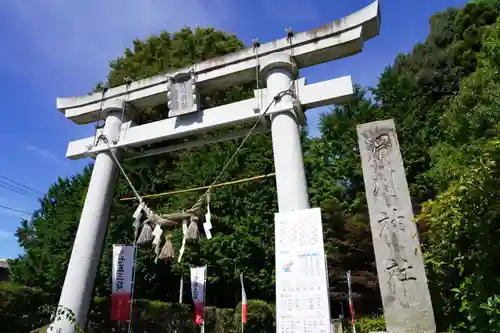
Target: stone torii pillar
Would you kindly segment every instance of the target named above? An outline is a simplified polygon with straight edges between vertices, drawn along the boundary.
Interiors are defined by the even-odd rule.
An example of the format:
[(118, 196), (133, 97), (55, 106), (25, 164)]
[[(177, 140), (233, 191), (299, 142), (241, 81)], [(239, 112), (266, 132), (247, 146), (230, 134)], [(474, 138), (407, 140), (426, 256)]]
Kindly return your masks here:
[[(271, 119), (271, 129), (274, 161), (275, 167), (279, 211), (284, 212), (309, 208), (309, 202), (307, 186), (304, 168), (301, 142), (300, 135), (299, 110), (295, 110), (291, 108), (272, 114)], [(266, 80), (270, 96), (274, 96), (283, 91), (288, 90), (292, 82), (293, 61), (289, 54), (283, 53), (276, 53), (261, 65), (261, 73)], [(286, 94), (282, 99), (284, 103), (292, 103), (292, 97)]]
[[(99, 120), (106, 120), (105, 127), (94, 136), (70, 142), (66, 156), (73, 160), (95, 155), (96, 161), (61, 294), (59, 305), (72, 311), (76, 317), (76, 323), (81, 327), (85, 326), (96, 272), (102, 251), (102, 246), (116, 179), (116, 166), (109, 152), (110, 148), (128, 158), (143, 157), (235, 138), (247, 135), (247, 131), (181, 143), (170, 141), (185, 137), (208, 133), (220, 128), (256, 122), (277, 93), (293, 88), (297, 93), (296, 99), (286, 95), (270, 108), (259, 131), (271, 131), (276, 175), (279, 211), (284, 212), (310, 208), (303, 162), (299, 128), (305, 124), (304, 111), (311, 108), (343, 103), (352, 98), (354, 92), (350, 76), (343, 77), (308, 85), (304, 79), (294, 80), (292, 68), (301, 69), (361, 52), (365, 41), (379, 35), (380, 20), (378, 0), (360, 11), (316, 29), (261, 45), (257, 49), (257, 62), (255, 50), (251, 48), (196, 64), (188, 68), (109, 89), (105, 92), (80, 97), (58, 98), (57, 107), (69, 119), (78, 124), (86, 124)], [(267, 88), (255, 90), (255, 97), (241, 101), (203, 110), (199, 107), (199, 94), (255, 80), (256, 67), (267, 82)], [(121, 119), (124, 108), (136, 111), (167, 103), (169, 110), (168, 118), (146, 124), (134, 126), (131, 120)], [(74, 333), (76, 327), (66, 318), (59, 318), (51, 325), (55, 333)], [(163, 142), (165, 147), (150, 149), (149, 144)], [(109, 145), (97, 140), (102, 134), (109, 138)]]
[[(75, 316), (76, 322), (80, 325), (85, 324), (88, 311), (96, 273), (99, 265), (106, 228), (117, 177), (117, 166), (109, 151), (101, 151), (96, 157), (76, 236), (59, 303), (60, 309), (71, 309)], [(119, 100), (110, 100), (103, 107), (103, 114), (106, 118), (103, 134), (110, 140), (110, 144), (118, 142), (124, 113), (124, 102)], [(66, 319), (58, 322), (56, 332), (74, 332), (74, 324)], [(119, 156), (118, 149), (115, 153)]]

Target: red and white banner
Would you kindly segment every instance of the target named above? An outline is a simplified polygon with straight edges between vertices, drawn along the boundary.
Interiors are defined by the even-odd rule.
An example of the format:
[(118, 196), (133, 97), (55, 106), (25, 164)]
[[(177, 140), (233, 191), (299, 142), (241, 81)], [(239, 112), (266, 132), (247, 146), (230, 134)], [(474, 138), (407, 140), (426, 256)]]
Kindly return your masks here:
[(241, 315), (242, 321), (243, 324), (247, 322), (247, 316), (248, 306), (246, 294), (244, 286), (243, 277), (243, 273), (241, 273), (240, 276), (242, 292), (242, 303), (241, 307), (242, 313)]
[(131, 297), (132, 280), (134, 261), (134, 245), (113, 245), (112, 274), (112, 301), (111, 320), (115, 320), (124, 322), (129, 320), (129, 313)]
[(347, 275), (348, 291), (349, 308), (351, 315), (351, 321), (353, 328), (353, 333), (356, 333), (355, 320), (355, 316), (353, 304), (352, 299), (351, 279), (350, 271), (347, 271), (346, 274)]
[(195, 323), (198, 325), (203, 325), (204, 321), (203, 319), (205, 298), (205, 291), (206, 279), (207, 265), (202, 267), (194, 267), (190, 269), (191, 288), (192, 298), (194, 304), (195, 310)]

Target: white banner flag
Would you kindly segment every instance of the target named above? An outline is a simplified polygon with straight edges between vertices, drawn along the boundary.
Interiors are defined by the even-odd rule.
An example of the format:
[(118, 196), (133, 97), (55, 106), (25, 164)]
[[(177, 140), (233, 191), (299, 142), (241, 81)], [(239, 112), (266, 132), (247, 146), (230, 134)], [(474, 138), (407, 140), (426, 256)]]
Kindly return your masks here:
[(195, 308), (195, 322), (198, 326), (203, 324), (203, 315), (205, 299), (205, 291), (206, 279), (207, 265), (202, 267), (194, 267), (190, 269), (191, 275), (191, 288), (192, 298)]
[(241, 285), (242, 293), (242, 299), (241, 303), (242, 313), (242, 323), (246, 323), (247, 321), (248, 304), (247, 299), (246, 292), (244, 286), (243, 273), (241, 273), (240, 276)]
[(351, 286), (351, 278), (350, 271), (348, 271), (346, 272), (348, 287), (348, 295), (350, 299), (352, 291)]
[(134, 245), (113, 245), (112, 272), (112, 305), (111, 320), (127, 321), (129, 316), (130, 301), (132, 285), (132, 280), (134, 260)]
[(348, 287), (348, 296), (349, 306), (351, 317), (351, 322), (353, 326), (353, 332), (356, 333), (355, 320), (355, 316), (353, 304), (352, 299), (351, 279), (351, 277), (350, 270), (346, 272)]

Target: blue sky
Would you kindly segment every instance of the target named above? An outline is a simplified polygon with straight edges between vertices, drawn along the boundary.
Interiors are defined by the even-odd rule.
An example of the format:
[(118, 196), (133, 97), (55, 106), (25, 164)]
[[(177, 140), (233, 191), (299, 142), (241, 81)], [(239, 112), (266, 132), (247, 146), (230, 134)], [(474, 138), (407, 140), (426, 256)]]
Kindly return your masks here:
[[(96, 82), (105, 78), (108, 70), (108, 61), (117, 58), (135, 37), (142, 38), (163, 30), (175, 32), (185, 25), (202, 27), (211, 26), (235, 34), (249, 45), (254, 37), (263, 42), (285, 37), (285, 28), (290, 26), (296, 31), (311, 29), (358, 10), (369, 4), (372, 0), (258, 0), (252, 1), (230, 0), (53, 0), (5, 0), (0, 2), (0, 38), (4, 45), (0, 50), (0, 88), (1, 122), (0, 139), (5, 142), (0, 167), (0, 175), (43, 192), (60, 176), (69, 176), (81, 170), (88, 160), (70, 161), (65, 159), (66, 148), (69, 141), (92, 135), (90, 126), (78, 126), (68, 121), (55, 108), (56, 97), (83, 95), (92, 90)], [(399, 52), (408, 52), (414, 44), (425, 39), (428, 32), (428, 18), (435, 12), (451, 6), (463, 6), (464, 0), (381, 0), (382, 26), (380, 36), (366, 43), (364, 51), (355, 56), (304, 70), (300, 73), (311, 83), (346, 75), (352, 75), (354, 82), (364, 85), (375, 85), (380, 74)], [(22, 253), (13, 234), (19, 222), (19, 214), (0, 209), (0, 257), (14, 257)], [(24, 196), (0, 187), (0, 205), (30, 212), (37, 208), (38, 203), (35, 197)], [(312, 136), (317, 134), (316, 124), (320, 113), (326, 109), (307, 111)]]

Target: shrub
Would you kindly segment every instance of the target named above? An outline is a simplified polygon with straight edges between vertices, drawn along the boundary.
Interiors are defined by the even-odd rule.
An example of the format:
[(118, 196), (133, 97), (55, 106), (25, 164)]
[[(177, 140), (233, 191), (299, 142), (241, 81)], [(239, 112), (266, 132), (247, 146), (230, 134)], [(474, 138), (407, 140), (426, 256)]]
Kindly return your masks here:
[[(5, 332), (28, 332), (38, 328), (37, 332), (44, 332), (50, 319), (50, 309), (54, 310), (55, 306), (50, 305), (55, 301), (38, 289), (8, 284), (0, 286), (0, 327), (6, 328)], [(162, 332), (193, 333), (197, 331), (194, 322), (194, 311), (191, 305), (186, 304), (170, 303), (140, 299), (134, 301), (132, 315), (132, 331), (140, 332), (158, 333)], [(236, 311), (232, 309), (222, 309), (211, 307), (205, 307), (205, 331), (213, 333), (237, 333), (241, 331), (241, 304), (239, 304)], [(258, 333), (275, 333), (275, 306), (259, 300), (249, 300), (248, 305), (248, 311), (247, 322), (245, 326), (245, 332), (249, 333), (253, 332)], [(90, 308), (86, 333), (104, 333), (115, 332), (127, 324), (110, 321), (110, 314), (111, 306), (109, 298), (94, 298)]]
[[(266, 302), (258, 300), (250, 300), (248, 302), (247, 323), (245, 324), (244, 331), (248, 333), (266, 333), (264, 332), (274, 333), (276, 330), (275, 311), (275, 306)], [(234, 326), (237, 332), (241, 332), (241, 302), (237, 307), (237, 308), (234, 314)]]
[[(386, 330), (386, 326), (385, 322), (384, 317), (380, 315), (374, 316), (361, 317), (357, 319), (355, 324), (357, 333), (361, 333), (380, 332)], [(352, 332), (352, 326), (350, 325), (346, 332)]]
[(51, 297), (38, 288), (33, 288), (7, 283), (0, 283), (0, 325), (2, 332), (28, 332), (47, 323), (49, 319), (49, 314), (46, 309), (45, 305), (50, 303)]
[[(194, 317), (194, 311), (192, 306), (186, 304), (170, 303), (146, 300), (136, 300), (133, 305), (132, 326), (133, 331), (138, 332), (148, 332), (152, 333), (166, 332), (189, 333), (196, 332), (196, 328), (193, 321)], [(241, 305), (239, 305), (236, 312), (232, 309), (222, 309), (211, 307), (205, 307), (205, 331), (216, 333), (236, 333), (241, 331)], [(247, 323), (245, 327), (245, 332), (275, 332), (275, 327), (274, 306), (262, 301), (249, 301)], [(91, 308), (89, 316), (88, 332), (97, 333), (111, 332), (118, 327), (118, 323), (110, 321), (110, 304), (108, 299), (95, 299)]]

